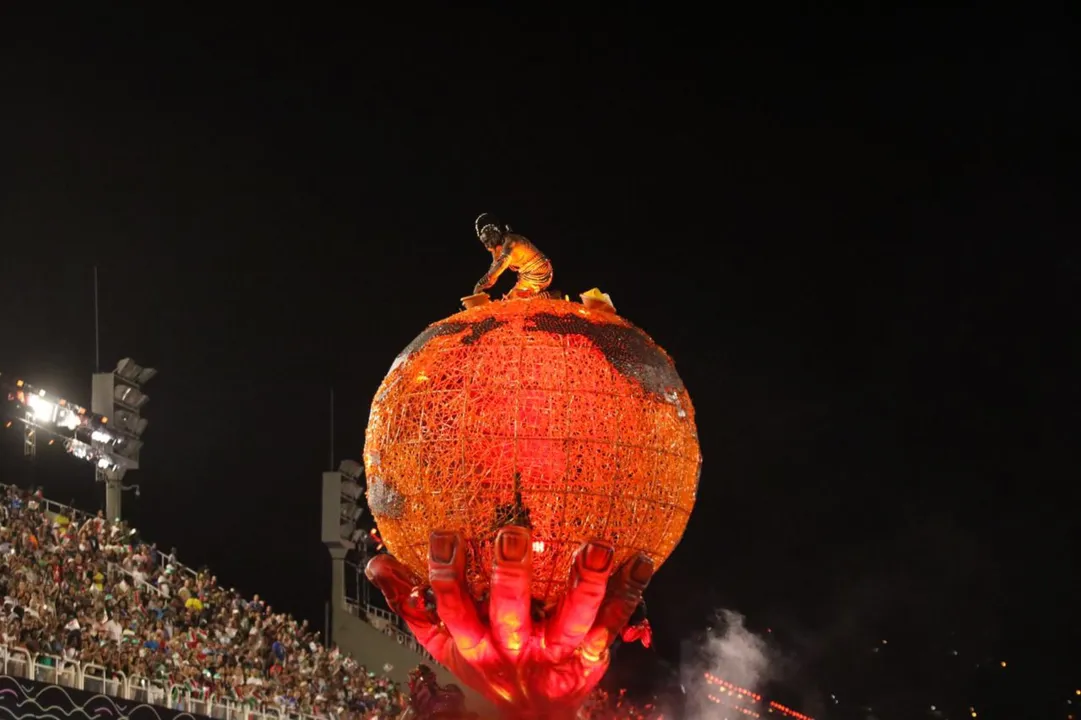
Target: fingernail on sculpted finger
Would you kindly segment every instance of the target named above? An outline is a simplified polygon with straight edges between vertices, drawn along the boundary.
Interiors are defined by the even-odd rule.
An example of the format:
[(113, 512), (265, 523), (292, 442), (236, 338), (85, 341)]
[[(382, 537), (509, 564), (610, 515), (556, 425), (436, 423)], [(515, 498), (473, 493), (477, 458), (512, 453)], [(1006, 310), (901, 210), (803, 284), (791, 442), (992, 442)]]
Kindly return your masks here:
[(638, 555), (633, 560), (629, 575), (630, 580), (637, 585), (644, 589), (650, 581), (655, 570), (653, 562), (648, 556), (642, 555)]
[(530, 538), (528, 532), (522, 528), (506, 528), (500, 531), (497, 541), (497, 560), (506, 563), (520, 563), (525, 559), (530, 548)]
[(379, 569), (382, 565), (384, 561), (383, 561), (381, 556), (378, 556), (369, 561), (365, 567), (365, 574), (367, 578), (373, 582), (377, 582), (379, 574)]
[(580, 554), (580, 560), (582, 567), (589, 571), (597, 573), (607, 573), (611, 568), (612, 562), (614, 558), (614, 548), (609, 544), (598, 541), (592, 541), (585, 546)]
[(366, 575), (373, 584), (385, 594), (389, 588), (389, 583), (387, 577), (369, 568), (366, 572)]
[(430, 540), (430, 558), (431, 562), (445, 565), (450, 564), (454, 561), (457, 550), (458, 542), (458, 537), (456, 533), (451, 533), (439, 531), (432, 533)]

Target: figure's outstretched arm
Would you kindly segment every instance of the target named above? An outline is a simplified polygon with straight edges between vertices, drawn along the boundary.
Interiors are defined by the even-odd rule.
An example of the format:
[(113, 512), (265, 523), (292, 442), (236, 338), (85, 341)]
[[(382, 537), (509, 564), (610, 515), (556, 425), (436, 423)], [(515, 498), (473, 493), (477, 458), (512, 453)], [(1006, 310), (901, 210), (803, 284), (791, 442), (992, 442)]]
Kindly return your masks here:
[(496, 283), (501, 275), (509, 266), (511, 258), (511, 248), (509, 243), (504, 245), (500, 254), (493, 262), (486, 274), (479, 280), (474, 289), (475, 294), (492, 287)]

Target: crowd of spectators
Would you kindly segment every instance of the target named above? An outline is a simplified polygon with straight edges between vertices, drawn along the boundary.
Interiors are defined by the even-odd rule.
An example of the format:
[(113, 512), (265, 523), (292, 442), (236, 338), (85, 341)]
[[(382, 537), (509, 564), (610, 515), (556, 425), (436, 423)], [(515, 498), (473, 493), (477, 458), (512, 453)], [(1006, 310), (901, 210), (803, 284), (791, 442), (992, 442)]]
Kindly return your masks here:
[(257, 595), (249, 601), (221, 586), (210, 572), (181, 572), (173, 553), (163, 554), (155, 545), (143, 543), (136, 532), (122, 523), (108, 523), (100, 512), (96, 517), (49, 516), (40, 493), (5, 487), (0, 508), (0, 594), (5, 600), (0, 616), (0, 640), (5, 645), (81, 663), (92, 663), (129, 678), (139, 676), (184, 689), (198, 700), (214, 699), (285, 712), (337, 717), (350, 720), (396, 717), (405, 703), (404, 690), (380, 673), (368, 671), (336, 648), (324, 648), (317, 631), (273, 609)]
[[(283, 613), (277, 613), (257, 595), (249, 600), (221, 586), (209, 571), (192, 572), (176, 563), (175, 551), (164, 553), (122, 522), (110, 523), (102, 516), (48, 513), (41, 493), (5, 486), (0, 491), (0, 642), (10, 648), (24, 648), (32, 655), (57, 657), (61, 668), (68, 662), (90, 663), (104, 668), (107, 677), (145, 678), (186, 692), (197, 701), (226, 701), (248, 707), (352, 720), (397, 718), (408, 704), (404, 689), (379, 672), (372, 672), (336, 648), (322, 645), (319, 632)], [(649, 707), (641, 709), (599, 690), (589, 700), (581, 715), (592, 720), (641, 720), (658, 717)]]

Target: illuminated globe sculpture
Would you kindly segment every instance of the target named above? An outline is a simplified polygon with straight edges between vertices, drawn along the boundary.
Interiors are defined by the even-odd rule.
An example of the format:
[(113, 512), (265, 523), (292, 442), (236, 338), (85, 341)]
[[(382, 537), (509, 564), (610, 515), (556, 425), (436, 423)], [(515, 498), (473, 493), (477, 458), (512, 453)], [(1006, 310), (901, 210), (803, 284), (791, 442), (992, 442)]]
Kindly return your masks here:
[(458, 530), (469, 545), (469, 588), (478, 599), (486, 592), (496, 531), (509, 523), (527, 524), (533, 532), (532, 596), (549, 607), (563, 594), (574, 551), (585, 541), (600, 537), (615, 546), (615, 566), (638, 552), (646, 552), (658, 567), (679, 543), (694, 505), (701, 461), (692, 403), (670, 358), (649, 336), (600, 302), (590, 306), (557, 299), (535, 298), (494, 302), (474, 307), (432, 324), (400, 353), (381, 385), (372, 404), (364, 452), (369, 504), (388, 550), (421, 578), (427, 575), (429, 534), (435, 530)]

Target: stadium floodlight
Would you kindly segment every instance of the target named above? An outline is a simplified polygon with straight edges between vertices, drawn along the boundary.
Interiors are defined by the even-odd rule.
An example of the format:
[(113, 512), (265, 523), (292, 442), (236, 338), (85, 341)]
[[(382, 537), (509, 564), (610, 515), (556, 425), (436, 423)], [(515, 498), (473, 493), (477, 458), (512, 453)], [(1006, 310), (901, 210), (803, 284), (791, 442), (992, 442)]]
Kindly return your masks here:
[(363, 469), (359, 462), (352, 460), (345, 460), (340, 463), (339, 470), (343, 476), (352, 480), (357, 480), (363, 475)]
[(363, 468), (360, 463), (354, 460), (345, 460), (340, 463), (338, 473), (340, 477), (339, 516), (339, 538), (350, 542), (357, 529), (357, 525), (365, 512), (364, 501), (364, 489), (361, 483), (363, 476)]
[(149, 401), (149, 397), (132, 386), (119, 385), (114, 388), (114, 398), (120, 405), (135, 409), (140, 409)]
[(35, 392), (23, 392), (23, 400), (30, 413), (32, 421), (36, 424), (44, 426), (54, 425), (65, 430), (74, 430), (83, 424), (85, 415), (81, 417), (78, 412), (69, 407), (63, 399), (51, 400), (49, 395), (43, 389)]
[[(63, 440), (64, 446), (76, 457), (96, 464), (104, 453), (89, 453), (71, 450), (85, 445), (90, 448), (94, 442), (107, 443), (113, 438), (106, 429), (108, 418), (99, 416), (76, 404), (20, 380), (11, 383), (0, 373), (0, 401), (5, 401), (2, 408), (22, 425), (24, 433), (24, 456), (36, 457), (38, 436), (47, 436), (51, 445), (57, 439)], [(14, 421), (8, 421), (7, 427)]]
[(48, 425), (53, 423), (56, 418), (57, 412), (57, 406), (47, 400), (42, 395), (33, 394), (26, 396), (26, 402), (31, 414), (32, 419), (37, 423)]
[(134, 385), (140, 386), (145, 384), (157, 374), (157, 370), (153, 368), (146, 368), (138, 365), (130, 358), (124, 358), (118, 363), (115, 374)]
[(341, 535), (346, 538), (352, 533), (357, 522), (364, 512), (363, 506), (358, 503), (358, 499), (363, 497), (363, 489), (354, 480), (343, 479), (341, 485), (341, 500), (340, 511)]
[(117, 409), (115, 412), (113, 425), (122, 432), (138, 439), (143, 433), (148, 425), (148, 420), (139, 416), (137, 412)]
[(94, 442), (95, 448), (105, 451), (115, 463), (109, 468), (98, 468), (97, 479), (106, 484), (106, 512), (110, 520), (119, 520), (121, 516), (122, 483), (125, 472), (139, 469), (139, 455), (143, 442), (141, 438), (148, 425), (148, 419), (141, 417), (141, 411), (150, 400), (141, 387), (158, 373), (155, 369), (141, 366), (130, 358), (123, 358), (112, 373), (95, 373), (93, 380), (91, 407), (95, 412), (112, 419), (107, 430), (114, 438), (110, 441)]
[(366, 511), (363, 482), (363, 466), (355, 460), (346, 460), (339, 463), (338, 469), (323, 472), (323, 495), (322, 534), (323, 542), (331, 548), (332, 555), (339, 560), (343, 560), (347, 551), (356, 548), (355, 540), (358, 531), (365, 532), (358, 526)]
[(347, 479), (343, 479), (341, 486), (342, 501), (354, 504), (356, 504), (358, 500), (363, 494), (363, 488), (355, 481)]
[(136, 457), (143, 444), (142, 441), (133, 439), (120, 439), (115, 446), (115, 450), (116, 454), (129, 459)]

